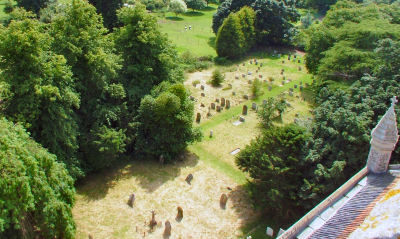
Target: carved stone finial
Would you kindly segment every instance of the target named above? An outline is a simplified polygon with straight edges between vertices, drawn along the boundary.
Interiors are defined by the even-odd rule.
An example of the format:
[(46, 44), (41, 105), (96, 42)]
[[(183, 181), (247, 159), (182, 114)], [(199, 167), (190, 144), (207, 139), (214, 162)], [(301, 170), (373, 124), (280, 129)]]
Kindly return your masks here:
[(391, 106), (385, 114), (380, 120), (376, 127), (372, 130), (371, 135), (371, 147), (368, 158), (367, 165), (370, 172), (377, 173), (383, 173), (387, 171), (388, 166), (391, 155), (395, 147), (399, 137), (397, 127), (396, 117), (394, 109), (394, 105), (398, 102), (395, 96), (391, 99), (392, 103)]

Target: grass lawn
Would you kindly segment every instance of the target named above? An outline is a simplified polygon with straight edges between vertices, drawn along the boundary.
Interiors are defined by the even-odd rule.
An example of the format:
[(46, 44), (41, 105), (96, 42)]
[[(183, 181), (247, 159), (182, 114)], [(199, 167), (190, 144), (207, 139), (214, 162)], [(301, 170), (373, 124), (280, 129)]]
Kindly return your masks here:
[[(200, 56), (207, 56), (205, 55), (217, 56), (214, 48), (215, 36), (211, 29), (212, 21), (212, 16), (216, 11), (218, 5), (210, 4), (205, 10), (193, 12), (190, 10), (186, 13), (177, 17), (172, 13), (167, 13), (164, 18), (160, 16), (158, 21), (162, 32), (167, 33), (170, 40), (176, 45), (179, 52), (189, 51), (195, 55)], [(189, 26), (191, 26), (191, 30), (189, 30)], [(187, 30), (184, 29), (186, 25)]]

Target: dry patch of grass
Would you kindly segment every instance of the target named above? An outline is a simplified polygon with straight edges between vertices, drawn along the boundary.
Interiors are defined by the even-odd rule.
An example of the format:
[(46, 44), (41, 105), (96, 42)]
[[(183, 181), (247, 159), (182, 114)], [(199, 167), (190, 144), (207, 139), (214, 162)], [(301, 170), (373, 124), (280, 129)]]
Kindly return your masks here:
[[(175, 165), (162, 166), (151, 162), (134, 162), (120, 167), (110, 172), (90, 177), (77, 189), (77, 198), (73, 213), (77, 226), (77, 233), (76, 238), (87, 238), (90, 233), (94, 238), (142, 238), (145, 232), (145, 238), (163, 238), (164, 224), (166, 220), (170, 220), (172, 227), (172, 234), (170, 238), (191, 238), (195, 239), (206, 238), (235, 238), (241, 235), (240, 227), (256, 219), (256, 214), (252, 209), (249, 203), (249, 199), (243, 187), (239, 185), (230, 178), (207, 166), (194, 155), (187, 155), (186, 160)], [(148, 225), (151, 218), (151, 210), (155, 210), (158, 224), (152, 233)], [(226, 209), (221, 209), (219, 203), (221, 193), (226, 193), (229, 197)], [(128, 196), (134, 192), (136, 196), (134, 207), (130, 208), (127, 204)], [(184, 216), (182, 221), (175, 220), (178, 205), (183, 208)], [(185, 182), (185, 178), (190, 172), (195, 176), (190, 186)], [(227, 187), (233, 189), (228, 191)]]

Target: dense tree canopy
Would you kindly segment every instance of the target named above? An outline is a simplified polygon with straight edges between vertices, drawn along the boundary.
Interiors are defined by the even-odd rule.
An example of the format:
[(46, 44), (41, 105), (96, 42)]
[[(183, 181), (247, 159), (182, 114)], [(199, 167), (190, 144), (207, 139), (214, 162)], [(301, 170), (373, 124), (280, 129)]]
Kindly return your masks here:
[(75, 225), (73, 221), (71, 210), (74, 202), (74, 195), (73, 180), (69, 175), (63, 164), (57, 163), (55, 155), (49, 153), (37, 143), (32, 140), (22, 126), (14, 124), (3, 118), (0, 121), (0, 238), (67, 238), (75, 238)]
[(285, 44), (291, 41), (293, 26), (293, 22), (297, 22), (299, 15), (295, 7), (295, 3), (291, 1), (269, 0), (257, 0), (253, 1), (247, 0), (225, 0), (218, 8), (217, 12), (213, 17), (213, 24), (212, 26), (214, 33), (217, 33), (225, 18), (227, 18), (230, 13), (239, 11), (244, 6), (249, 6), (256, 12), (255, 28), (257, 35), (257, 43), (262, 45), (277, 44)]

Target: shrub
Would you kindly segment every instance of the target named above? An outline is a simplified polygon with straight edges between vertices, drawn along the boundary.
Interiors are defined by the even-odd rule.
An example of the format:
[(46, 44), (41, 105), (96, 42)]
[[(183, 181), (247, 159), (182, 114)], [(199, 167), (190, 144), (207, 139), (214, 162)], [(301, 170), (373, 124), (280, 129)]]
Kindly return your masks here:
[(223, 82), (225, 77), (220, 71), (220, 70), (217, 69), (213, 71), (212, 79), (211, 80), (211, 84), (214, 86), (220, 86), (222, 82)]

